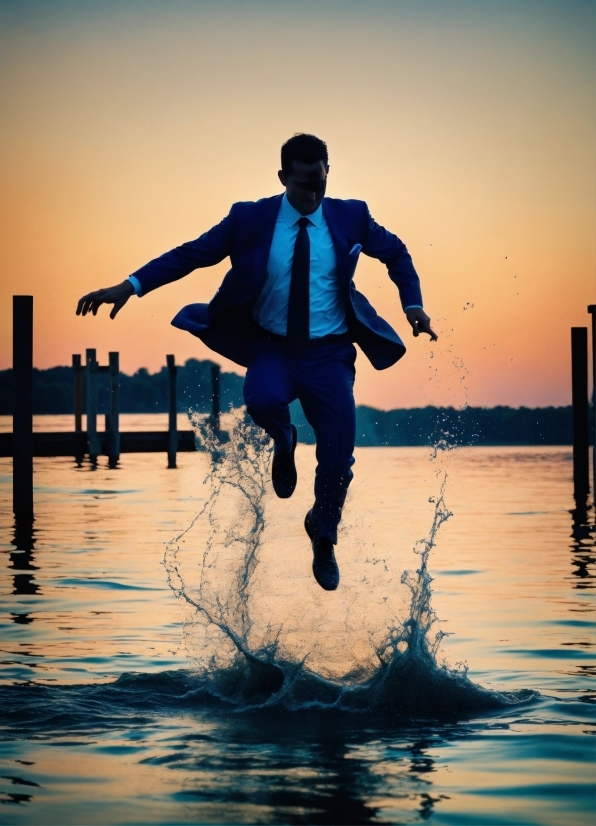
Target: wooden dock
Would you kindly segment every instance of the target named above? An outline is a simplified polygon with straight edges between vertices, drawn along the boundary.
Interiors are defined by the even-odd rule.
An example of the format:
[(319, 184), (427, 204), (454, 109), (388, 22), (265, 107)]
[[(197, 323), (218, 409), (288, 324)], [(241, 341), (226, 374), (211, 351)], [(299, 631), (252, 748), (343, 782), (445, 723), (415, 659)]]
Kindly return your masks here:
[[(176, 441), (173, 452), (169, 431), (120, 432), (120, 453), (156, 452), (166, 454), (196, 451), (195, 435), (193, 430), (179, 430), (176, 434)], [(89, 439), (86, 431), (78, 432), (33, 432), (32, 437), (32, 457), (56, 457), (63, 456), (82, 457), (89, 456)], [(0, 457), (12, 457), (14, 450), (14, 435), (10, 433), (0, 433)], [(98, 456), (110, 456), (110, 433), (100, 431), (97, 435)]]
[[(168, 375), (168, 429), (163, 431), (120, 432), (120, 412), (119, 353), (110, 351), (108, 365), (102, 366), (97, 362), (96, 349), (86, 349), (84, 365), (80, 354), (73, 354), (72, 361), (74, 376), (74, 428), (72, 432), (33, 432), (32, 393), (33, 361), (33, 296), (13, 296), (13, 433), (0, 433), (0, 457), (13, 457), (13, 510), (18, 520), (33, 520), (33, 457), (72, 457), (79, 462), (87, 460), (94, 466), (100, 456), (107, 456), (109, 467), (117, 467), (121, 453), (155, 452), (167, 455), (167, 467), (175, 470), (177, 453), (197, 451), (194, 430), (177, 430), (177, 370), (174, 355), (166, 355)], [(99, 373), (107, 373), (109, 378), (109, 413), (105, 414), (105, 430), (98, 430), (98, 377)], [(216, 364), (212, 368), (212, 410), (209, 421), (213, 430), (220, 434), (220, 368)], [(83, 382), (86, 382), (86, 430), (83, 430)]]

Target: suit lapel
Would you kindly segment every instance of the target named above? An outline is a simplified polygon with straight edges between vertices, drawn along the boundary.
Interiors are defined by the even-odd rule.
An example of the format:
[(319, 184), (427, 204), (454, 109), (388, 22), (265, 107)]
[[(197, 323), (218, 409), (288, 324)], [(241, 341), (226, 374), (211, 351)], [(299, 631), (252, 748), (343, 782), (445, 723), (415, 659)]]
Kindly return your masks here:
[(336, 255), (338, 278), (341, 283), (351, 278), (352, 274), (352, 268), (350, 264), (348, 244), (345, 235), (341, 228), (341, 224), (334, 208), (333, 200), (325, 198), (323, 201), (323, 212), (331, 237)]
[(254, 223), (254, 276), (258, 291), (262, 288), (266, 274), (266, 269), (278, 214), (283, 196), (279, 195), (271, 198), (264, 199), (256, 204)]

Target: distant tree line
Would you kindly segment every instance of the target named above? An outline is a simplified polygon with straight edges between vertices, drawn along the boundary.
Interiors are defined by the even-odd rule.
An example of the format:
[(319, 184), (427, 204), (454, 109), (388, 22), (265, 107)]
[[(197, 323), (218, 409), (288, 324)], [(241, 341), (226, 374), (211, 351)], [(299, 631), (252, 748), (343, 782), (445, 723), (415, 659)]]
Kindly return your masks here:
[[(516, 408), (502, 406), (490, 408), (467, 407), (463, 409), (429, 407), (383, 411), (360, 405), (357, 409), (357, 445), (362, 446), (406, 446), (431, 445), (442, 442), (448, 445), (567, 445), (572, 443), (572, 407)], [(168, 411), (168, 374), (165, 365), (159, 372), (151, 374), (143, 367), (131, 376), (120, 373), (120, 404), (122, 413), (154, 413)], [(71, 367), (55, 367), (45, 370), (33, 369), (33, 406), (35, 414), (74, 414), (74, 373)], [(207, 414), (211, 408), (211, 368), (215, 362), (191, 359), (177, 368), (178, 407), (180, 412), (193, 411)], [(233, 372), (222, 372), (220, 376), (221, 411), (243, 405), (242, 387), (244, 379)], [(0, 371), (0, 415), (12, 415), (12, 369)], [(314, 444), (314, 435), (297, 402), (292, 407), (292, 417), (298, 428), (300, 441)], [(100, 372), (98, 376), (98, 412), (105, 413), (109, 408), (108, 376)], [(591, 433), (594, 433), (594, 408), (591, 404)], [(83, 405), (87, 383), (83, 380)]]
[[(120, 372), (120, 410), (124, 413), (149, 413), (166, 412), (168, 408), (168, 371), (165, 365), (159, 372), (151, 374), (143, 367), (131, 376)], [(33, 369), (33, 414), (74, 414), (74, 370), (70, 367), (55, 367), (45, 370)], [(211, 368), (215, 363), (208, 360), (189, 359), (185, 364), (177, 367), (177, 394), (179, 412), (186, 412), (189, 408), (201, 413), (211, 411)], [(243, 378), (234, 373), (222, 372), (220, 378), (221, 410), (243, 405), (242, 389)], [(12, 369), (0, 371), (0, 415), (12, 414)], [(107, 373), (99, 373), (97, 377), (98, 387), (98, 413), (109, 412), (109, 381)], [(86, 381), (83, 379), (83, 409), (86, 410)]]
[(563, 445), (572, 444), (572, 407), (516, 408), (501, 406), (490, 408), (468, 407), (463, 409), (431, 407), (382, 411), (360, 405), (357, 410), (357, 437), (359, 445), (427, 445), (442, 444), (446, 446), (473, 445)]

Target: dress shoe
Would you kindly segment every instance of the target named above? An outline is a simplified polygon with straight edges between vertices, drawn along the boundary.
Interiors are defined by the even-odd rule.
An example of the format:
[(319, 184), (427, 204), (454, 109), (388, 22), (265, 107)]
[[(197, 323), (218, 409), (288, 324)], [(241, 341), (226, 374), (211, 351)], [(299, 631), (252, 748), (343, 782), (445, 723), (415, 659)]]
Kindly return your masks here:
[(291, 497), (295, 489), (297, 481), (297, 474), (295, 464), (294, 455), (297, 443), (297, 430), (295, 426), (291, 424), (293, 442), (290, 450), (284, 451), (279, 451), (275, 447), (272, 464), (272, 482), (275, 493), (280, 498), (287, 498)]
[(309, 511), (305, 518), (305, 529), (308, 535), (311, 540), (314, 557), (312, 567), (315, 578), (318, 583), (324, 590), (331, 591), (337, 589), (340, 579), (340, 575), (334, 553), (334, 546), (329, 538), (321, 536), (316, 538), (313, 534), (311, 519), (311, 511)]

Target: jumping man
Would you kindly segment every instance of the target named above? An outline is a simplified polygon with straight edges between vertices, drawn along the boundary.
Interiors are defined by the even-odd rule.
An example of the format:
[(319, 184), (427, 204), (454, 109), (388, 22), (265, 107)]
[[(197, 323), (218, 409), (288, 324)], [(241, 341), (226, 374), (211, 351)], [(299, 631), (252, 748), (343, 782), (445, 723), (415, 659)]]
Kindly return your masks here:
[(340, 580), (334, 552), (342, 510), (351, 479), (355, 436), (355, 406), (353, 389), (357, 343), (376, 369), (387, 369), (402, 357), (406, 350), (398, 335), (355, 288), (353, 277), (360, 252), (384, 262), (391, 280), (397, 285), (402, 305), (415, 337), (422, 332), (437, 340), (423, 307), (419, 279), (404, 243), (373, 220), (364, 201), (325, 198), (329, 170), (327, 144), (310, 134), (297, 134), (282, 145), (279, 179), (286, 193), (252, 202), (237, 202), (221, 222), (195, 240), (181, 245), (148, 263), (118, 285), (86, 294), (78, 303), (77, 314), (96, 313), (103, 303), (114, 305), (109, 316), (113, 319), (133, 294), (142, 296), (199, 268), (213, 266), (229, 256), (232, 265), (211, 303), (186, 305), (171, 323), (199, 337), (210, 349), (247, 368), (243, 391), (248, 413), (273, 439), (272, 484), (278, 498), (289, 498), (295, 490), (297, 478), (294, 456), (298, 434), (290, 418), (289, 404), (297, 398), (316, 436), (316, 467), (313, 508), (305, 515), (305, 528), (312, 544), (314, 577), (324, 590), (336, 590)]

